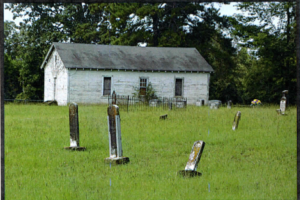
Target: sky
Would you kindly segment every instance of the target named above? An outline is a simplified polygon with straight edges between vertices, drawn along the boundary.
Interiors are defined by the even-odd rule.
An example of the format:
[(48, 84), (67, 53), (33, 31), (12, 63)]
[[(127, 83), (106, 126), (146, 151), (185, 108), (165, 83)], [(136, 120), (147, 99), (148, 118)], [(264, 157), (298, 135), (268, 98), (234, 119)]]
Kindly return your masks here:
[[(236, 3), (232, 3), (228, 5), (226, 5), (218, 3), (213, 3), (216, 8), (220, 8), (220, 13), (223, 15), (233, 15), (235, 13), (241, 13), (241, 11), (237, 11), (235, 7), (233, 6), (237, 4)], [(18, 25), (22, 20), (22, 18), (18, 18), (14, 20), (13, 19), (13, 15), (9, 10), (5, 9), (4, 10), (4, 20), (13, 21)]]

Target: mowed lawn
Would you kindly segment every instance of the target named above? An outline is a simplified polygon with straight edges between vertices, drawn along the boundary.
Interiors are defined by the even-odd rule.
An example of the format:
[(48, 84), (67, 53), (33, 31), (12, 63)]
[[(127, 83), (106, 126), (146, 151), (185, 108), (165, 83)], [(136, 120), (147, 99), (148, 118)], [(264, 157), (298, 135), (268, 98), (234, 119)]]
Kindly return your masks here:
[[(134, 111), (120, 111), (122, 137), (123, 155), (130, 158), (130, 163), (125, 165), (113, 166), (104, 163), (104, 159), (109, 156), (109, 149), (107, 119), (107, 105), (89, 106), (79, 105), (80, 146), (87, 147), (86, 151), (82, 152), (68, 151), (63, 148), (70, 145), (68, 107), (37, 105), (20, 105), (6, 104), (5, 109), (5, 193), (6, 199), (22, 200), (43, 199), (146, 199), (270, 199), (296, 199), (297, 184), (296, 161), (296, 107), (291, 107), (286, 116), (277, 115), (276, 110), (280, 107), (238, 108), (234, 107), (230, 109), (223, 107), (217, 110), (211, 110), (207, 107), (200, 107), (190, 106), (186, 109), (169, 110), (153, 109)], [(177, 172), (184, 169), (189, 157), (193, 143), (198, 140), (203, 140), (206, 144), (197, 171), (202, 173), (202, 177), (185, 178), (177, 176)], [(236, 131), (232, 131), (232, 122), (237, 111), (241, 111), (241, 120)], [(158, 120), (161, 114), (168, 114), (168, 120)]]

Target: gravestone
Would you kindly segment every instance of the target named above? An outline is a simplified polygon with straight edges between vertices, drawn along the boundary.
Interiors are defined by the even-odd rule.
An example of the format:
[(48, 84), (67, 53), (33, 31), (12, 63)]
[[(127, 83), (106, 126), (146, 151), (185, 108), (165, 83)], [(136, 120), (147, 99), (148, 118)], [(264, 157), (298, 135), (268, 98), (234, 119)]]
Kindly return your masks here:
[(234, 119), (232, 127), (232, 130), (236, 130), (238, 127), (239, 122), (241, 118), (241, 113), (242, 112), (238, 111), (235, 116)]
[(231, 109), (232, 105), (232, 101), (230, 99), (227, 103), (227, 108), (230, 109)]
[(65, 149), (74, 150), (85, 150), (85, 147), (80, 147), (79, 144), (79, 129), (78, 112), (78, 105), (75, 103), (71, 103), (69, 106), (69, 116), (70, 134), (70, 147), (65, 147)]
[(282, 93), (283, 95), (280, 101), (280, 111), (282, 112), (279, 112), (283, 115), (287, 114), (285, 113), (286, 111), (287, 100), (285, 95), (288, 93), (288, 90), (284, 90)]
[(209, 100), (208, 103), (208, 107), (209, 105), (211, 109), (218, 109), (222, 103), (220, 100)]
[(216, 103), (211, 103), (210, 105), (210, 109), (218, 109), (220, 104)]
[(184, 102), (183, 102), (179, 101), (181, 102), (176, 102), (176, 107), (179, 108), (184, 108), (185, 105)]
[(149, 106), (152, 107), (156, 107), (157, 105), (157, 99), (151, 99), (153, 100), (149, 100)]
[(116, 99), (116, 95), (115, 91), (113, 91), (112, 96), (112, 105), (115, 105), (117, 100)]
[(203, 99), (198, 99), (196, 102), (196, 106), (204, 106), (205, 100)]
[(116, 105), (110, 105), (107, 110), (108, 118), (107, 116), (108, 121), (108, 125), (109, 145), (109, 149), (110, 157), (106, 158), (105, 161), (106, 163), (119, 164), (125, 164), (129, 162), (129, 158), (127, 157), (123, 157), (122, 143), (121, 140), (121, 129), (120, 120), (119, 107)]
[(191, 155), (190, 153), (189, 159), (186, 165), (185, 170), (181, 170), (177, 173), (185, 177), (201, 176), (202, 175), (201, 173), (196, 171), (202, 154), (205, 144), (205, 142), (200, 140), (195, 142), (192, 148)]
[(281, 109), (277, 109), (276, 111), (278, 115), (281, 114)]
[(167, 114), (163, 115), (161, 115), (159, 119), (163, 119), (163, 120), (167, 119)]

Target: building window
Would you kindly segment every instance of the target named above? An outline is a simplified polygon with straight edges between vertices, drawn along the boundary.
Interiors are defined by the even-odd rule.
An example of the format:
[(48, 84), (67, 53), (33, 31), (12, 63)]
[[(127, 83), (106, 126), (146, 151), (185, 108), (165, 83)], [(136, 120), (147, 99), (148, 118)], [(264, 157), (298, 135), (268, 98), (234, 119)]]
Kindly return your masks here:
[(175, 96), (183, 96), (182, 93), (183, 79), (175, 79)]
[(140, 78), (140, 95), (146, 95), (147, 80), (146, 78)]
[(110, 95), (111, 93), (111, 77), (104, 77), (104, 82), (103, 91), (103, 95)]

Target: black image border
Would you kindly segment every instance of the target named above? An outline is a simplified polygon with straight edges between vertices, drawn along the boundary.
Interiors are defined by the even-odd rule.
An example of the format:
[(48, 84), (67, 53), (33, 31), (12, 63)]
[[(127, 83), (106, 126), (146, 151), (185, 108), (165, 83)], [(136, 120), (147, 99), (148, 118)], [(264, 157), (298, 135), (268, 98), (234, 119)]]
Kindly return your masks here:
[[(67, 3), (108, 3), (135, 2), (146, 3), (153, 2), (157, 3), (178, 2), (192, 2), (201, 3), (208, 2), (212, 3), (216, 2), (217, 3), (252, 2), (295, 2), (291, 0), (280, 1), (280, 0), (273, 1), (269, 0), (231, 0), (227, 1), (209, 0), (196, 0), (192, 1), (186, 0), (130, 0), (115, 0), (111, 1), (105, 0), (49, 0), (1, 0), (0, 9), (0, 47), (0, 129), (1, 133), (0, 138), (0, 142), (1, 146), (0, 151), (0, 174), (1, 178), (0, 195), (1, 200), (5, 200), (5, 177), (4, 148), (5, 135), (4, 126), (5, 117), (4, 112), (4, 49), (4, 3), (56, 3), (60, 2)], [(300, 200), (300, 175), (299, 171), (300, 163), (300, 125), (300, 110), (298, 109), (300, 105), (300, 41), (300, 0), (296, 0), (296, 12), (297, 34), (296, 54), (297, 62), (297, 97), (296, 101), (297, 107), (297, 199)]]

